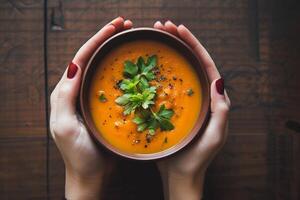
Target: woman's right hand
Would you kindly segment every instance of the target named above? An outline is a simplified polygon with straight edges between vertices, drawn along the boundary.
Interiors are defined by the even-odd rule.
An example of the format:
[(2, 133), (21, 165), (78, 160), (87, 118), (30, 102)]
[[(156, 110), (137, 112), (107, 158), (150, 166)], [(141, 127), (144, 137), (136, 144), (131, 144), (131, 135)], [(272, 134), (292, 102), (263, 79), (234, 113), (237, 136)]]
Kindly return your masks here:
[(157, 165), (161, 175), (163, 183), (165, 199), (179, 200), (186, 199), (192, 200), (195, 199), (201, 199), (205, 173), (208, 166), (225, 142), (227, 135), (228, 114), (230, 106), (230, 101), (224, 88), (224, 81), (221, 77), (211, 57), (194, 35), (183, 25), (177, 26), (168, 20), (164, 25), (159, 21), (154, 24), (154, 28), (166, 31), (178, 37), (188, 44), (195, 52), (206, 71), (211, 85), (211, 114), (210, 119), (206, 128), (199, 139), (193, 144), (177, 154), (161, 160), (157, 161)]

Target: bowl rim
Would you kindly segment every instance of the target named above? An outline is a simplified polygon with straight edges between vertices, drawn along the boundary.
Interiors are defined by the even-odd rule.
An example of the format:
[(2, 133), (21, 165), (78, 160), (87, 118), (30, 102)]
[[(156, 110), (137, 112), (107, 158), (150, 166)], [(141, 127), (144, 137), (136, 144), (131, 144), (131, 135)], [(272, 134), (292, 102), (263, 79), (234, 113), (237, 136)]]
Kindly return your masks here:
[[(140, 27), (127, 30), (120, 32), (105, 40), (96, 50), (91, 57), (83, 72), (82, 76), (82, 80), (80, 86), (80, 92), (79, 96), (80, 104), (80, 109), (82, 116), (84, 122), (87, 128), (89, 133), (95, 141), (106, 149), (124, 158), (136, 160), (155, 160), (167, 157), (185, 148), (195, 138), (202, 132), (205, 127), (207, 123), (210, 111), (210, 85), (206, 71), (202, 65), (198, 57), (192, 48), (179, 38), (165, 31), (147, 27)], [(88, 82), (90, 82), (86, 80), (86, 77), (93, 61), (95, 58), (108, 43), (121, 36), (124, 36), (133, 32), (155, 32), (169, 37), (180, 45), (184, 46), (190, 55), (198, 62), (198, 66), (195, 66), (195, 63), (191, 64), (193, 68), (196, 72), (198, 78), (201, 83), (201, 88), (202, 94), (206, 93), (206, 96), (202, 95), (202, 103), (198, 118), (194, 126), (190, 132), (178, 143), (169, 148), (159, 152), (146, 154), (124, 152), (111, 144), (103, 137), (101, 136), (100, 131), (97, 130), (87, 108), (88, 104), (85, 100), (84, 94), (86, 93), (84, 89), (88, 86)], [(204, 75), (200, 78), (199, 73)], [(165, 43), (164, 40), (160, 40), (160, 42)], [(182, 56), (187, 57), (187, 54)], [(204, 77), (205, 80), (200, 79)], [(191, 62), (190, 59), (186, 58)], [(203, 85), (204, 82), (205, 88)]]

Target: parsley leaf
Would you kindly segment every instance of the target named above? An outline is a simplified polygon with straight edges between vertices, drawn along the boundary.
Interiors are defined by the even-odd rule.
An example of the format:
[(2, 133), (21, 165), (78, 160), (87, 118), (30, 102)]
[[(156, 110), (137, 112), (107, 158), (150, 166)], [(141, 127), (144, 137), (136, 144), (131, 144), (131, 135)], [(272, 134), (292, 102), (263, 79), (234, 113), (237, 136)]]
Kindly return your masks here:
[(119, 97), (114, 101), (119, 105), (126, 105), (129, 101), (129, 97), (130, 99), (131, 94), (123, 94), (125, 95)]
[(147, 61), (147, 67), (151, 68), (149, 70), (153, 69), (157, 64), (157, 56), (155, 55), (153, 55), (149, 57)]
[(159, 116), (166, 119), (170, 119), (174, 114), (174, 111), (171, 109), (167, 109), (166, 110), (165, 105), (162, 105), (159, 110), (158, 113)]
[(144, 131), (147, 127), (148, 125), (145, 123), (138, 125), (137, 131), (138, 130), (140, 132)]
[(194, 92), (191, 88), (187, 90), (187, 94), (188, 96), (192, 96), (194, 93)]
[(145, 119), (137, 116), (133, 119), (133, 122), (137, 124), (138, 125), (139, 125), (145, 122)]
[(172, 130), (174, 129), (174, 125), (167, 119), (163, 118), (159, 118), (158, 120), (160, 125), (160, 129), (163, 131)]
[(101, 94), (99, 97), (99, 101), (104, 103), (105, 101), (106, 103), (107, 99), (104, 94)]
[(118, 84), (120, 89), (125, 93), (114, 101), (119, 105), (124, 107), (123, 115), (128, 115), (134, 112), (136, 117), (132, 120), (137, 126), (137, 131), (142, 132), (148, 129), (147, 137), (147, 141), (151, 139), (155, 134), (157, 129), (159, 128), (163, 131), (168, 131), (174, 129), (174, 125), (172, 124), (170, 120), (174, 113), (173, 109), (166, 109), (165, 105), (160, 106), (159, 110), (155, 113), (152, 109), (152, 107), (155, 103), (155, 100), (157, 87), (151, 85), (149, 82), (155, 79), (154, 69), (157, 65), (157, 55), (151, 55), (146, 62), (142, 56), (138, 58), (136, 64), (128, 60), (124, 62), (124, 69), (123, 73), (126, 79), (124, 79)]
[(103, 103), (107, 101), (107, 99), (105, 95), (105, 92), (101, 90), (99, 91), (97, 92), (99, 93), (97, 93), (99, 101)]
[(128, 60), (124, 62), (124, 67), (125, 65), (124, 71), (124, 75), (128, 77), (133, 77), (137, 74), (138, 70), (138, 66), (131, 62), (131, 61)]
[(154, 113), (154, 114), (155, 119), (159, 122), (160, 129), (163, 131), (168, 130), (172, 130), (174, 129), (174, 125), (170, 122), (170, 118), (173, 116), (174, 112), (172, 109), (167, 109), (166, 110), (165, 105), (162, 105), (157, 113)]
[(137, 61), (137, 65), (141, 73), (143, 71), (146, 66), (145, 62), (143, 58), (143, 57), (140, 56)]

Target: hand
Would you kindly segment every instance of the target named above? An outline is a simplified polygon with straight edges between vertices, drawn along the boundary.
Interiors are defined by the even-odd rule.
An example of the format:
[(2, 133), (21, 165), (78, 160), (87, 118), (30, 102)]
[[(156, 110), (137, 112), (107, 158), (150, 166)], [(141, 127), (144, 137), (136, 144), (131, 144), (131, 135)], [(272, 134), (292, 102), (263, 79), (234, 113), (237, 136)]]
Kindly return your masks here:
[(227, 121), (230, 105), (230, 101), (224, 89), (224, 82), (219, 73), (211, 57), (205, 49), (191, 32), (183, 25), (177, 26), (168, 20), (163, 26), (159, 21), (154, 24), (154, 28), (166, 31), (180, 38), (188, 44), (195, 52), (206, 71), (211, 85), (211, 116), (206, 129), (199, 139), (189, 147), (171, 157), (157, 161), (158, 168), (162, 177), (164, 188), (165, 199), (187, 199), (191, 200), (196, 199), (201, 199), (205, 172), (210, 163), (225, 142), (227, 135)]
[(51, 104), (50, 123), (50, 128), (52, 136), (63, 158), (66, 169), (66, 186), (65, 194), (67, 199), (99, 199), (102, 180), (104, 175), (109, 167), (109, 163), (106, 158), (99, 150), (92, 140), (87, 130), (76, 111), (76, 99), (78, 95), (80, 86), (82, 73), (94, 51), (107, 39), (116, 33), (123, 30), (132, 28), (132, 22), (129, 20), (124, 21), (124, 18), (118, 17), (110, 23), (105, 26), (83, 45), (76, 54), (73, 60), (52, 93), (50, 99)]

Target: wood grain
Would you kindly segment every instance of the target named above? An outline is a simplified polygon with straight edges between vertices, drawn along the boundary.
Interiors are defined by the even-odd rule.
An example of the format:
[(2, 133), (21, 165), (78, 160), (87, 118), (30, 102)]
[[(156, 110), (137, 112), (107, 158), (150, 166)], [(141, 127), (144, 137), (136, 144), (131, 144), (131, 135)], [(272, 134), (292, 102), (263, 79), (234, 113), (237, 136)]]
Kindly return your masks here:
[(0, 199), (6, 200), (23, 199), (47, 199), (46, 183), (47, 185), (46, 176), (46, 172), (47, 168), (46, 163), (46, 140), (42, 137), (34, 137), (36, 138), (17, 139), (13, 138), (5, 139), (0, 140)]
[(44, 83), (43, 30), (43, 1), (28, 2), (28, 5), (21, 2), (7, 1), (0, 5), (0, 17), (1, 21), (0, 32), (0, 62), (1, 66), (0, 71), (0, 90), (1, 94), (0, 103), (0, 138), (6, 137), (25, 136), (32, 136), (44, 134), (46, 129), (45, 124), (45, 109), (44, 100), (45, 96)]
[(47, 198), (47, 193), (46, 189), (47, 181), (46, 148), (45, 99), (44, 71), (43, 36), (43, 26), (44, 22), (43, 17), (43, 0), (36, 1), (2, 1), (0, 5), (0, 91), (1, 95), (0, 102), (0, 199), (43, 199)]
[[(0, 199), (61, 199), (64, 194), (64, 166), (60, 155), (52, 139), (46, 140), (46, 128), (45, 119), (47, 106), (44, 105), (45, 92), (51, 93), (71, 58), (84, 42), (111, 19), (120, 15), (133, 20), (136, 27), (143, 26), (152, 26), (156, 20), (164, 21), (169, 19), (178, 24), (182, 23), (189, 27), (211, 54), (226, 82), (226, 88), (232, 102), (228, 141), (223, 149), (210, 166), (206, 176), (205, 191), (205, 198), (210, 200), (227, 199), (257, 200), (256, 199), (296, 200), (300, 198), (300, 162), (299, 158), (300, 148), (300, 110), (299, 106), (300, 98), (299, 63), (300, 41), (299, 37), (300, 3), (295, 0), (286, 1), (282, 0), (273, 1), (265, 0), (143, 0), (139, 1), (129, 0), (106, 0), (98, 1), (82, 0), (55, 0), (47, 1), (47, 58), (48, 69), (44, 73), (43, 41), (44, 12), (42, 0), (20, 1), (9, 0), (0, 5), (0, 64), (0, 91), (2, 95), (0, 101)], [(120, 160), (105, 188), (105, 199), (162, 199), (161, 182), (157, 171), (153, 163), (139, 163)], [(45, 73), (47, 73), (49, 87), (45, 89)], [(47, 158), (46, 147), (50, 151)]]

